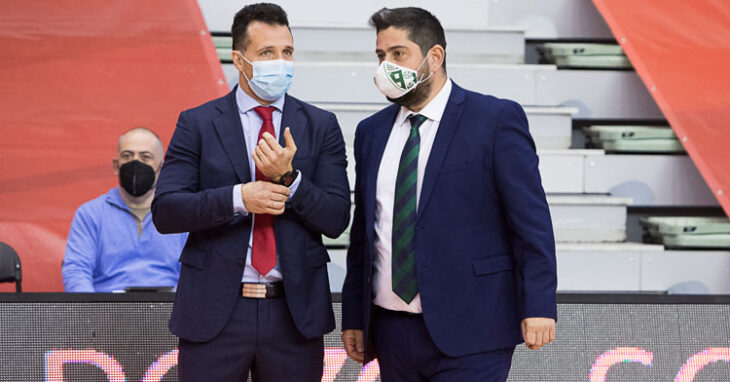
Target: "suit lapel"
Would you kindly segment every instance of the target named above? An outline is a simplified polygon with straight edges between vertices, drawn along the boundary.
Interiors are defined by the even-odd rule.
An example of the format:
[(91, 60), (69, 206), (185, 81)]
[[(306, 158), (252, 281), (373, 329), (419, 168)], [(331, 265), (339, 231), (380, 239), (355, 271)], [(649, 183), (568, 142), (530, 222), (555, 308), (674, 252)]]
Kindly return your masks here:
[(287, 94), (285, 100), (282, 112), (282, 116), (278, 140), (280, 145), (283, 147), (285, 146), (284, 132), (286, 127), (289, 127), (293, 137), (295, 144), (304, 143), (304, 137), (307, 120), (305, 115), (300, 111), (301, 107), (298, 101)]
[(368, 142), (363, 142), (367, 147), (367, 151), (363, 146), (363, 155), (360, 157), (366, 161), (365, 172), (365, 188), (363, 198), (365, 207), (367, 226), (372, 228), (374, 223), (375, 207), (376, 203), (377, 177), (386, 145), (390, 135), (394, 122), (399, 110), (399, 106), (394, 104), (386, 108), (381, 118), (375, 120), (368, 126), (362, 126), (371, 131), (372, 137)]
[(417, 216), (420, 217), (424, 208), (427, 204), (436, 181), (442, 164), (448, 151), (451, 140), (458, 126), (458, 121), (463, 110), (462, 104), (465, 95), (464, 90), (454, 84), (442, 118), (439, 125), (431, 151), (427, 162), (420, 196)]
[(232, 166), (240, 182), (245, 183), (251, 181), (250, 170), (247, 154), (245, 138), (242, 130), (241, 121), (235, 97), (236, 87), (215, 107), (220, 111), (220, 115), (212, 121), (213, 123), (225, 152), (232, 164)]

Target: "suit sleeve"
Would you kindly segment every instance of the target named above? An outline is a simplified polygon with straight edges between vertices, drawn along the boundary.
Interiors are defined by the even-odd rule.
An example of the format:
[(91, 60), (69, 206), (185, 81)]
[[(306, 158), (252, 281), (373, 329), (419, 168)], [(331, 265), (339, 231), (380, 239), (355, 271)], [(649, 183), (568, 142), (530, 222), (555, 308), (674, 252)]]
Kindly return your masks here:
[(556, 291), (557, 284), (555, 246), (550, 214), (538, 169), (538, 158), (533, 140), (529, 133), (527, 119), (521, 107), (513, 102), (509, 102), (502, 113), (495, 137), (494, 150), (494, 158), (496, 181), (513, 238), (513, 249), (517, 266), (523, 282), (522, 295), (522, 311), (524, 317), (542, 317), (557, 318)]
[(341, 130), (334, 115), (329, 113), (330, 119), (326, 122), (327, 127), (316, 166), (316, 171), (312, 174), (300, 173), (301, 180), (295, 193), (289, 201), (290, 206), (303, 224), (314, 231), (335, 239), (346, 229), (350, 219), (350, 194), (347, 176), (347, 161), (344, 141)]
[(155, 226), (159, 232), (164, 234), (200, 231), (218, 226), (233, 218), (233, 201), (231, 196), (233, 191), (233, 185), (203, 190), (199, 190), (199, 180), (201, 145), (198, 127), (188, 120), (188, 115), (184, 111), (179, 117), (176, 128), (167, 151), (156, 189), (155, 196), (152, 205), (152, 215)]
[(363, 313), (362, 309), (364, 297), (363, 291), (366, 286), (364, 278), (365, 223), (363, 212), (361, 189), (360, 183), (363, 176), (361, 167), (360, 152), (361, 139), (359, 137), (360, 127), (357, 128), (355, 138), (354, 149), (356, 180), (355, 189), (355, 206), (353, 220), (350, 235), (350, 242), (347, 254), (347, 270), (342, 292), (342, 330), (351, 329), (363, 330)]

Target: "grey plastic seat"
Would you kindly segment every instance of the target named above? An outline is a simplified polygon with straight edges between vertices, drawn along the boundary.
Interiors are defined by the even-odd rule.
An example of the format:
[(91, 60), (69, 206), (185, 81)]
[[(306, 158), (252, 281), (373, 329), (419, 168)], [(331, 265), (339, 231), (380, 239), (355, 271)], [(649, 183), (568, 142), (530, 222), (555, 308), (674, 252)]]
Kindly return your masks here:
[(22, 273), (20, 259), (16, 251), (6, 243), (0, 241), (0, 283), (5, 282), (15, 282), (16, 286), (16, 292), (22, 292)]

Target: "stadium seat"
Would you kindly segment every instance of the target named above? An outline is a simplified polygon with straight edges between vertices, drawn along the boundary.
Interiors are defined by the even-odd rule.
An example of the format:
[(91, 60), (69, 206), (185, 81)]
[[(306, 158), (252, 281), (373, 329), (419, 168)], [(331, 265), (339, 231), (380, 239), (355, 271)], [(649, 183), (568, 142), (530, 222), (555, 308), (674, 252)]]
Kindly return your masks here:
[(0, 283), (5, 282), (15, 282), (16, 286), (16, 292), (22, 292), (22, 274), (20, 258), (15, 250), (7, 244), (3, 242), (0, 242)]

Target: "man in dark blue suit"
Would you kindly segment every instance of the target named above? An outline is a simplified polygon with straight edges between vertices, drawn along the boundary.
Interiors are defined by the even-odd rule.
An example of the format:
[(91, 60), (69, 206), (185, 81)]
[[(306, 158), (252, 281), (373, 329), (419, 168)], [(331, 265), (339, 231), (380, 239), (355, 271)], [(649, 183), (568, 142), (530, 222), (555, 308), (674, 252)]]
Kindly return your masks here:
[(326, 264), (330, 260), (320, 236), (338, 237), (348, 225), (350, 203), (343, 136), (334, 115), (285, 94), (293, 77), (293, 42), (285, 12), (276, 4), (253, 4), (245, 7), (236, 14), (232, 28), (234, 64), (240, 73), (239, 85), (226, 96), (181, 113), (162, 168), (152, 209), (155, 225), (161, 233), (191, 232), (180, 257), (181, 273), (169, 328), (179, 338), (179, 372), (181, 381), (244, 381), (250, 369), (254, 381), (321, 381), (323, 366), (323, 335), (335, 328)]
[(356, 165), (355, 207), (346, 279), (343, 289), (343, 342), (351, 358), (361, 362), (378, 357), (383, 381), (506, 381), (515, 346), (523, 341), (533, 350), (550, 343), (555, 337), (556, 303), (556, 264), (551, 218), (538, 171), (538, 160), (523, 109), (516, 103), (464, 90), (447, 77), (444, 31), (435, 16), (420, 8), (384, 9), (374, 14), (370, 21), (377, 31), (377, 53), (380, 63), (375, 75), (375, 84), (393, 104), (358, 124), (354, 145)]

